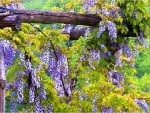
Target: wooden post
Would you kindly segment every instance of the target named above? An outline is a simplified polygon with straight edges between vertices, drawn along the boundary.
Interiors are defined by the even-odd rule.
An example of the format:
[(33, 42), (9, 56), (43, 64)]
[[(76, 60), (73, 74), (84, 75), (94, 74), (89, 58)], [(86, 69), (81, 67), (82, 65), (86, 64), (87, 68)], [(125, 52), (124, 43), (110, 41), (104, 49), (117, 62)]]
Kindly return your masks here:
[(5, 111), (5, 91), (6, 81), (5, 74), (4, 61), (4, 55), (2, 51), (0, 51), (0, 113), (4, 113)]

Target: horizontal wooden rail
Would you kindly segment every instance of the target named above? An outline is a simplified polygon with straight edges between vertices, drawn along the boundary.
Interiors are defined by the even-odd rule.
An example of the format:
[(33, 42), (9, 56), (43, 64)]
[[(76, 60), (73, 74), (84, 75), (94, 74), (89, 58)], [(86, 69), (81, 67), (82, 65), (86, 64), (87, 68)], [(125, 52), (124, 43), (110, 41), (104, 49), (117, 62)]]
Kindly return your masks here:
[[(62, 23), (67, 24), (82, 25), (93, 26), (97, 26), (101, 20), (101, 17), (95, 14), (81, 14), (70, 12), (59, 12), (47, 11), (31, 10), (21, 10), (17, 9), (17, 10), (8, 9), (4, 7), (0, 7), (0, 8), (2, 11), (0, 13), (0, 18), (4, 17), (2, 16), (13, 15), (18, 15), (22, 22), (31, 23), (41, 23), (45, 24), (56, 23)], [(5, 11), (7, 12), (5, 15)], [(5, 22), (5, 18), (3, 21)], [(2, 22), (2, 19), (1, 20)]]

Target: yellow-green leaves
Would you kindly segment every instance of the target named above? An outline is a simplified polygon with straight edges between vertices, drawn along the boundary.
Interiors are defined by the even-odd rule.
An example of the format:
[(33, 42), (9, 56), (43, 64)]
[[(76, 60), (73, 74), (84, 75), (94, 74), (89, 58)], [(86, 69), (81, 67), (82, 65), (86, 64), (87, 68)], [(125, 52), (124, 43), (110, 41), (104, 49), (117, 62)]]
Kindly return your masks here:
[[(113, 109), (115, 113), (116, 112), (122, 112), (123, 110), (127, 110), (128, 112), (132, 112), (137, 110), (138, 108), (134, 101), (132, 100), (134, 99), (125, 95), (123, 95), (125, 96), (114, 93), (109, 93), (108, 96), (103, 99), (102, 103), (104, 106), (104, 107), (108, 107)], [(108, 106), (105, 106), (106, 104)], [(132, 108), (129, 107), (132, 106)]]

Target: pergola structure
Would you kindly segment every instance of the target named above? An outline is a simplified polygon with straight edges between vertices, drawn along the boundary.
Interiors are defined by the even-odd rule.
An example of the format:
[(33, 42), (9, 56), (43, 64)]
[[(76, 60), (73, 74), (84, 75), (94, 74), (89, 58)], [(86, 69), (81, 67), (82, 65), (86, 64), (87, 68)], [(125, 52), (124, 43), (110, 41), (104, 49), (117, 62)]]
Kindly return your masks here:
[[(14, 30), (15, 30), (19, 31), (21, 27), (21, 23), (40, 23), (44, 24), (57, 23), (71, 24), (78, 25), (95, 26), (98, 26), (99, 22), (101, 21), (101, 17), (95, 14), (81, 14), (70, 12), (60, 12), (44, 11), (32, 10), (8, 9), (4, 7), (0, 6), (0, 28), (2, 29), (6, 27), (11, 27), (13, 31)], [(0, 113), (4, 113), (5, 111), (5, 90), (6, 82), (4, 64), (4, 57), (3, 52), (0, 52)], [(78, 38), (82, 35), (83, 35), (85, 31), (84, 30), (81, 30), (77, 31), (71, 31), (70, 35), (71, 35), (74, 37)]]
[[(72, 12), (62, 12), (44, 11), (33, 10), (15, 9), (9, 9), (0, 6), (0, 28), (2, 29), (6, 27), (10, 27), (14, 30), (15, 30), (19, 31), (21, 27), (21, 23), (40, 23), (44, 24), (59, 23), (67, 24), (80, 25), (90, 26), (94, 27), (98, 26), (100, 22), (102, 19), (99, 15), (95, 14), (80, 14)], [(0, 113), (6, 112), (5, 111), (5, 87), (6, 83), (4, 65), (4, 56), (2, 52), (0, 52)], [(85, 31), (86, 30), (83, 29), (79, 30), (72, 30), (69, 35), (71, 36), (69, 37), (74, 37), (71, 39), (78, 39), (79, 37), (84, 35)], [(135, 34), (133, 34), (132, 30), (125, 34), (125, 36), (131, 35), (129, 36), (135, 36)], [(118, 32), (118, 34), (122, 34), (120, 33)]]

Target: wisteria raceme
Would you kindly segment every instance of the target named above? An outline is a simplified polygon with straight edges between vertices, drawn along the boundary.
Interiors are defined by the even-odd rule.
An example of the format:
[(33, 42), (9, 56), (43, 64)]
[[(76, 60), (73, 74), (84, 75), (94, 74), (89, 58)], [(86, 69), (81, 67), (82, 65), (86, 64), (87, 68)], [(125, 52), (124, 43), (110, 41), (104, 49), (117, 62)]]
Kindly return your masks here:
[(150, 112), (149, 111), (149, 109), (148, 105), (145, 100), (143, 100), (135, 99), (135, 103), (139, 106), (142, 107), (145, 112), (146, 113)]
[(47, 50), (46, 50), (41, 54), (40, 58), (44, 63), (48, 65), (50, 61), (50, 52), (48, 48)]
[(111, 17), (116, 18), (119, 16), (118, 11), (117, 11), (113, 8), (109, 10), (109, 16), (113, 16)]
[(38, 89), (40, 86), (40, 84), (37, 78), (36, 73), (36, 68), (33, 68), (31, 72), (31, 79), (32, 85), (37, 87)]
[(5, 49), (4, 50), (4, 62), (6, 66), (8, 66), (12, 64), (13, 62), (13, 61), (15, 54), (14, 49), (10, 46), (9, 48)]
[(13, 60), (15, 56), (15, 52), (13, 48), (8, 40), (2, 40), (4, 41), (0, 41), (0, 52), (3, 52), (4, 54), (4, 62), (6, 67), (12, 64), (13, 62)]
[(50, 106), (52, 105), (48, 106), (46, 113), (53, 113), (52, 110), (52, 106)]
[(132, 52), (129, 46), (127, 45), (129, 44), (125, 44), (123, 47), (123, 52), (128, 56), (126, 57), (131, 57), (132, 56)]
[(14, 84), (14, 85), (16, 88), (16, 90), (18, 98), (17, 102), (20, 103), (22, 103), (24, 98), (23, 93), (23, 84), (21, 79), (17, 79)]
[(54, 53), (51, 52), (49, 66), (49, 71), (51, 75), (55, 75), (57, 72), (57, 68), (56, 70), (57, 66), (57, 61), (55, 57)]
[(105, 16), (109, 16), (110, 14), (109, 10), (105, 7), (102, 7), (101, 9), (101, 13), (105, 15)]
[(39, 90), (39, 97), (41, 100), (45, 100), (46, 98), (46, 90), (41, 86)]
[(55, 83), (55, 87), (58, 92), (59, 97), (60, 96), (64, 96), (64, 90), (62, 81), (61, 76), (62, 78), (65, 77), (68, 73), (68, 66), (67, 57), (59, 51), (57, 50), (56, 54), (57, 53), (58, 60), (56, 60), (54, 52), (51, 52), (50, 56), (49, 71), (52, 76), (53, 80)]
[(39, 97), (36, 97), (34, 108), (34, 113), (44, 113), (44, 111), (42, 105), (41, 105)]
[(35, 100), (35, 86), (31, 86), (29, 89), (29, 103), (33, 103)]
[(106, 29), (106, 25), (101, 23), (100, 22), (100, 26), (97, 34), (97, 37), (98, 39), (101, 35)]
[(96, 0), (84, 0), (83, 3), (84, 11), (85, 9), (86, 13), (90, 13), (90, 11), (91, 13), (90, 8), (95, 6)]
[(110, 38), (112, 39), (117, 38), (117, 31), (115, 23), (111, 22), (112, 21), (107, 21), (106, 23), (109, 35)]
[(15, 97), (16, 93), (15, 91), (12, 91), (11, 94), (10, 107), (10, 109), (11, 113), (16, 113), (17, 110), (16, 107)]
[(105, 107), (102, 109), (102, 113), (113, 113), (113, 109), (111, 108)]
[(58, 63), (60, 61), (61, 66), (59, 66), (61, 69), (61, 75), (64, 76), (68, 75), (68, 62), (67, 58), (63, 53), (60, 57)]
[(40, 68), (33, 67), (30, 61), (29, 60), (28, 58), (26, 61), (26, 70), (27, 78), (28, 76), (30, 80), (30, 84), (28, 84), (29, 90), (29, 103), (33, 103), (37, 100), (35, 100), (37, 97), (35, 93), (36, 88), (37, 89), (39, 93), (38, 95), (39, 97), (38, 98), (42, 100), (45, 99), (46, 99), (46, 91), (45, 90), (41, 85), (37, 75), (36, 76), (37, 69), (38, 69)]
[(115, 60), (115, 65), (121, 67), (122, 67), (122, 62), (121, 57), (123, 50), (122, 49), (118, 50), (115, 54), (116, 59)]
[(16, 106), (16, 102), (11, 100), (10, 103), (10, 112), (12, 113), (16, 113), (17, 109)]
[(124, 78), (123, 74), (115, 70), (110, 70), (109, 72), (108, 70), (108, 75), (110, 80), (112, 83), (113, 84), (117, 87), (121, 87), (121, 86), (124, 82)]
[(90, 51), (89, 49), (89, 54), (88, 55), (84, 54), (80, 57), (80, 61), (82, 61), (80, 62), (88, 60), (88, 62), (89, 66), (93, 69), (95, 69), (94, 65), (91, 63), (94, 61), (99, 62), (100, 56), (100, 51), (98, 50), (91, 49)]
[(81, 62), (86, 60), (87, 59), (87, 55), (85, 54), (84, 54), (80, 57), (80, 60)]
[(27, 76), (31, 73), (32, 69), (32, 65), (30, 61), (29, 62), (29, 58), (26, 62), (26, 76)]
[(89, 63), (89, 66), (93, 69), (95, 69), (94, 64), (93, 66), (92, 61), (94, 61), (94, 60), (98, 62), (100, 58), (100, 51), (97, 51), (93, 49), (93, 50), (88, 51), (90, 52), (90, 55), (88, 59)]
[(114, 73), (112, 77), (114, 78), (112, 79), (115, 79), (118, 83), (117, 82), (117, 87), (120, 87), (123, 82), (124, 82), (124, 78), (123, 74), (117, 71), (114, 71)]
[(96, 1), (97, 0), (85, 0), (87, 1), (87, 4), (91, 5), (89, 6), (94, 6)]
[(96, 60), (98, 61), (100, 58), (100, 51), (94, 50), (95, 49), (91, 50), (90, 51), (90, 55), (91, 59)]
[(62, 82), (59, 76), (55, 75), (53, 76), (53, 80), (55, 83), (55, 87), (57, 91), (59, 96), (62, 97), (64, 96), (64, 91), (63, 87)]
[[(25, 55), (20, 52), (19, 53), (19, 58), (20, 60), (19, 65), (26, 65), (25, 59)], [(28, 63), (27, 66), (28, 67), (32, 68), (31, 67), (31, 66), (32, 65), (28, 66)]]
[[(102, 7), (101, 10), (101, 14), (106, 15), (104, 16), (116, 18), (119, 17), (120, 13), (120, 12), (119, 8), (115, 7), (117, 8), (112, 7), (114, 8), (109, 9), (106, 7)], [(115, 4), (115, 0), (112, 0), (111, 4), (114, 5)]]

